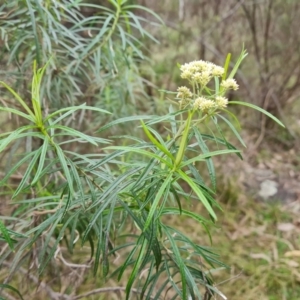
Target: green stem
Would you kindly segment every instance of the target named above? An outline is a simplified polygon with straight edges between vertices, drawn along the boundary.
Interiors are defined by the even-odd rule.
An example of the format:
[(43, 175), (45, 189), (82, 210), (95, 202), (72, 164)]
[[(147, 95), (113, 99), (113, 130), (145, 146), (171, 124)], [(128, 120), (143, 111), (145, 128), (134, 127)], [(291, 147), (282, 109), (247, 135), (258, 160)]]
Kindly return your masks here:
[(188, 135), (190, 130), (191, 121), (194, 113), (194, 111), (189, 111), (188, 113), (188, 117), (184, 125), (184, 131), (180, 142), (179, 149), (176, 156), (173, 170), (175, 170), (177, 167), (181, 162), (183, 158), (186, 147)]
[(114, 20), (114, 21), (111, 28), (106, 36), (99, 45), (92, 50), (91, 51), (91, 52), (86, 54), (84, 58), (88, 57), (89, 56), (94, 53), (97, 49), (102, 48), (104, 44), (106, 44), (109, 39), (110, 39), (116, 28), (121, 13), (121, 9), (119, 5), (118, 4), (116, 14)]

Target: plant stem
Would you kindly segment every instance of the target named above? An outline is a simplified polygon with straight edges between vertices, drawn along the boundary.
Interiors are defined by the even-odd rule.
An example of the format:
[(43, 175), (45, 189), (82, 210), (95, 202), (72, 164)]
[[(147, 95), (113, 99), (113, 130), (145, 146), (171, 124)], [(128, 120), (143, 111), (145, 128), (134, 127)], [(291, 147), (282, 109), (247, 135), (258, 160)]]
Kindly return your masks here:
[(181, 162), (183, 158), (187, 142), (188, 135), (190, 130), (191, 121), (194, 113), (194, 111), (188, 111), (188, 117), (186, 121), (183, 125), (184, 125), (184, 131), (180, 142), (179, 149), (176, 156), (174, 166), (173, 172)]
[(115, 30), (118, 23), (121, 11), (121, 9), (119, 5), (118, 4), (113, 24), (105, 38), (104, 38), (100, 44), (84, 56), (83, 59), (84, 59), (94, 53), (97, 49), (102, 48), (105, 43), (110, 39)]

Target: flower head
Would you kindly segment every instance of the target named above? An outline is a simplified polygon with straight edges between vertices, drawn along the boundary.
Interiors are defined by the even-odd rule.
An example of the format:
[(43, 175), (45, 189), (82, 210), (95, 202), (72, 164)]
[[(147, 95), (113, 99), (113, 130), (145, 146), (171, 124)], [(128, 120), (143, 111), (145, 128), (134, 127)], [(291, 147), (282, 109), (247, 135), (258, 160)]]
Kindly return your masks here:
[(236, 80), (232, 78), (229, 78), (221, 82), (221, 88), (222, 86), (225, 90), (230, 89), (236, 90), (240, 87), (239, 86), (236, 81)]
[(193, 94), (192, 93), (189, 88), (186, 87), (186, 86), (182, 86), (177, 89), (178, 94), (177, 92), (177, 98), (185, 99), (190, 98), (191, 98)]
[(228, 101), (228, 99), (222, 96), (217, 96), (215, 100), (215, 102), (217, 107), (222, 109), (223, 108), (227, 107)]
[(216, 66), (213, 67), (212, 74), (214, 76), (221, 77), (224, 73), (224, 68), (219, 66), (214, 65)]
[(195, 109), (199, 109), (203, 111), (204, 112), (206, 112), (211, 109), (216, 108), (216, 106), (215, 102), (204, 97), (199, 97), (196, 99), (195, 100), (193, 105)]
[(222, 76), (224, 72), (223, 68), (219, 66), (217, 66), (212, 63), (201, 60), (197, 61), (195, 61), (188, 63), (186, 63), (180, 67), (181, 72), (181, 76), (183, 79), (187, 79), (192, 82), (198, 83), (202, 86), (206, 86), (211, 79), (215, 76)]

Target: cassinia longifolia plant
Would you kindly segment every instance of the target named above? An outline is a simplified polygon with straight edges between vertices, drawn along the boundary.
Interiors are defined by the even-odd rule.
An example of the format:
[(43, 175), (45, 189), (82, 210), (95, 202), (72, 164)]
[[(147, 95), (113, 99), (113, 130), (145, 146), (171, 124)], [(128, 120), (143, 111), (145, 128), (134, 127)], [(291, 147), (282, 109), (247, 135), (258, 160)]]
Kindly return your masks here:
[[(9, 177), (19, 168), (24, 176), (16, 189), (10, 188), (14, 204), (18, 207), (11, 217), (1, 215), (0, 229), (2, 242), (8, 243), (1, 250), (0, 265), (9, 266), (10, 274), (1, 287), (18, 293), (19, 286), (14, 287), (8, 282), (25, 263), (42, 276), (46, 276), (49, 265), (79, 268), (79, 264), (66, 262), (65, 255), (72, 259), (72, 254), (81, 250), (76, 245), (89, 243), (90, 257), (85, 264), (86, 269), (93, 266), (94, 275), (121, 280), (126, 275), (126, 300), (135, 296), (140, 299), (209, 299), (216, 295), (227, 299), (214, 285), (210, 270), (225, 265), (218, 260), (218, 256), (207, 246), (197, 244), (168, 220), (168, 216), (175, 216), (183, 222), (189, 219), (194, 220), (196, 232), (198, 226), (203, 226), (209, 235), (209, 228), (217, 219), (216, 209), (221, 208), (214, 198), (216, 187), (216, 176), (212, 158), (217, 155), (235, 154), (241, 158), (241, 153), (226, 139), (219, 123), (229, 126), (240, 142), (244, 144), (236, 128), (238, 124), (237, 118), (228, 109), (229, 105), (242, 105), (254, 108), (264, 113), (282, 126), (281, 122), (267, 112), (249, 103), (236, 101), (227, 102), (226, 93), (230, 90), (238, 90), (238, 85), (234, 77), (247, 52), (243, 51), (229, 74), (230, 54), (223, 67), (204, 61), (194, 61), (180, 66), (181, 76), (189, 85), (179, 87), (176, 92), (167, 92), (175, 97), (170, 106), (168, 114), (161, 116), (140, 115), (118, 119), (101, 127), (97, 133), (103, 133), (109, 128), (118, 124), (125, 126), (127, 122), (139, 121), (146, 139), (128, 134), (107, 139), (85, 134), (61, 123), (68, 116), (78, 110), (92, 110), (99, 114), (108, 114), (104, 110), (86, 105), (72, 106), (46, 114), (41, 111), (40, 87), (46, 67), (37, 70), (34, 64), (30, 106), (8, 85), (2, 83), (18, 101), (19, 109), (1, 106), (0, 109), (23, 118), (27, 124), (0, 136), (0, 151), (5, 150), (8, 145), (16, 140), (31, 137), (41, 141), (36, 150), (20, 154), (20, 159), (1, 180), (1, 185), (10, 187)], [(64, 147), (70, 143), (88, 143), (101, 146), (99, 153), (78, 153)], [(208, 215), (195, 213), (192, 207), (200, 204), (206, 208)], [(204, 181), (202, 164), (206, 165), (211, 183)], [(211, 141), (218, 146), (218, 150), (209, 151)], [(73, 299), (71, 295), (59, 295)], [(156, 130), (164, 125), (165, 130)]]

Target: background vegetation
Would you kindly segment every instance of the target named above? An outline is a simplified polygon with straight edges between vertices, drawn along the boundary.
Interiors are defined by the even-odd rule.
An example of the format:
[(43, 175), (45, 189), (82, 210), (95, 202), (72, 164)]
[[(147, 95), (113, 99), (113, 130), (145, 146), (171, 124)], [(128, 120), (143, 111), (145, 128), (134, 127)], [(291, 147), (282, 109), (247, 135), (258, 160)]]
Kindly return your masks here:
[[(230, 270), (218, 269), (211, 273), (217, 288), (229, 299), (300, 299), (299, 250), (299, 156), (299, 109), (300, 76), (299, 33), (300, 5), (297, 0), (267, 0), (261, 1), (243, 0), (175, 0), (158, 1), (146, 0), (127, 1), (120, 11), (113, 1), (0, 1), (0, 80), (10, 85), (29, 104), (31, 100), (32, 63), (35, 59), (39, 69), (51, 58), (41, 85), (41, 111), (44, 116), (55, 111), (84, 103), (89, 106), (111, 112), (106, 114), (88, 110), (72, 111), (63, 121), (63, 125), (90, 135), (109, 122), (122, 117), (140, 115), (167, 114), (169, 103), (161, 89), (175, 91), (182, 83), (177, 65), (197, 59), (210, 60), (222, 66), (228, 52), (238, 58), (243, 43), (249, 54), (237, 75), (240, 88), (237, 93), (230, 95), (230, 100), (244, 100), (262, 107), (279, 117), (286, 125), (286, 129), (280, 128), (261, 114), (241, 108), (235, 111), (242, 123), (242, 135), (248, 147), (244, 152), (244, 161), (237, 161), (230, 156), (217, 159), (218, 200), (224, 211), (219, 213), (218, 228), (211, 227), (214, 251), (220, 254), (220, 260), (231, 266)], [(0, 281), (16, 287), (28, 299), (58, 299), (65, 293), (74, 299), (108, 299), (125, 299), (123, 284), (112, 278), (105, 282), (101, 276), (94, 277), (88, 266), (90, 249), (95, 245), (87, 243), (84, 247), (67, 241), (66, 245), (74, 249), (74, 255), (57, 257), (49, 266), (41, 282), (34, 271), (43, 257), (34, 247), (23, 259), (16, 262), (6, 255), (8, 246), (1, 243), (1, 259)], [(17, 232), (29, 223), (18, 223), (17, 217), (28, 208), (24, 203), (34, 202), (36, 191), (28, 190), (11, 201), (11, 195), (24, 180), (25, 167), (12, 174), (8, 173), (24, 154), (36, 151), (41, 146), (39, 138), (27, 138), (16, 142), (1, 153), (1, 176), (2, 184), (0, 210), (3, 224), (14, 224), (10, 229)], [(184, 218), (168, 217), (168, 223), (183, 231), (201, 245), (209, 245), (209, 240), (203, 228)], [(90, 154), (89, 160), (101, 157), (104, 151), (91, 145), (70, 142), (63, 145), (64, 150), (82, 155)], [(102, 138), (132, 134), (140, 138), (140, 132), (135, 123), (123, 123), (127, 126), (116, 125), (101, 133)], [(1, 134), (24, 125), (21, 117), (1, 111)], [(38, 197), (58, 203), (50, 193), (57, 184), (62, 184), (61, 178), (54, 176), (40, 185)], [(0, 92), (1, 106), (22, 109), (2, 86)], [(3, 288), (0, 293), (6, 299), (17, 299), (17, 293)], [(117, 255), (110, 268), (115, 269), (122, 258)], [(200, 205), (193, 204), (193, 209), (201, 214), (206, 214)], [(43, 216), (35, 215), (31, 222), (41, 224)], [(163, 135), (165, 127), (158, 124), (155, 130)], [(110, 174), (112, 180), (116, 175), (114, 170), (102, 169)], [(8, 268), (19, 270), (7, 278)], [(71, 241), (76, 238), (75, 231), (70, 228)], [(65, 142), (65, 135), (58, 135), (59, 142)], [(90, 291), (94, 291), (94, 295), (83, 296)], [(135, 234), (138, 229), (132, 226), (131, 231)], [(220, 295), (214, 295), (215, 299), (223, 299)], [(53, 249), (52, 240), (46, 241)], [(110, 286), (111, 290), (98, 289)], [(124, 145), (130, 141), (122, 138)], [(124, 223), (123, 230), (130, 226)]]

